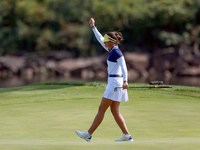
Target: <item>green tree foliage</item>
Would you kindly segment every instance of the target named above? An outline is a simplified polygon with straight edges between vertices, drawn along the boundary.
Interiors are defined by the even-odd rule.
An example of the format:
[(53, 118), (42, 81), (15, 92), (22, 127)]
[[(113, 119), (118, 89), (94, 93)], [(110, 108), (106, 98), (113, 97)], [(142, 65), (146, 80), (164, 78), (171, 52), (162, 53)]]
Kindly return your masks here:
[(7, 0), (2, 0), (0, 3), (0, 46), (1, 52), (3, 48), (4, 50), (3, 52), (7, 51), (7, 50), (15, 48), (17, 45), (17, 41), (18, 37), (16, 32), (17, 32), (16, 24), (17, 18), (13, 16), (16, 16), (15, 12), (16, 4), (15, 2), (10, 0), (6, 1)]
[(0, 0), (0, 54), (6, 54), (13, 50), (30, 51), (66, 50), (74, 51), (81, 55), (89, 54), (93, 51), (91, 47), (97, 43), (88, 24), (90, 17), (94, 17), (98, 28), (103, 34), (109, 31), (115, 30), (119, 30), (123, 33), (125, 40), (123, 44), (127, 50), (134, 50), (135, 46), (140, 47), (149, 51), (152, 51), (156, 48), (160, 48), (168, 46), (174, 46), (183, 43), (190, 45), (195, 42), (200, 43), (199, 39), (200, 27), (200, 1), (192, 0), (180, 0), (178, 1), (170, 0), (92, 0), (27, 0)]

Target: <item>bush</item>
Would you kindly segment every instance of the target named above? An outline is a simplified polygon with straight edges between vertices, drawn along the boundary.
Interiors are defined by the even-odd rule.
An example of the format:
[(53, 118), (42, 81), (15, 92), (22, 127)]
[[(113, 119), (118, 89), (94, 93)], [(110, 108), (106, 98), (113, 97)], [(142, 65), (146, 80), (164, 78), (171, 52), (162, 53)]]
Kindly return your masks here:
[(160, 0), (144, 0), (140, 1), (136, 0), (123, 0), (119, 1), (113, 0), (75, 0), (38, 0), (32, 1), (10, 0), (0, 0), (0, 53), (3, 54), (7, 53), (12, 50), (31, 51), (46, 51), (54, 49), (59, 50), (69, 50), (74, 51), (83, 56), (92, 53), (93, 49), (91, 45), (96, 45), (97, 43), (88, 24), (90, 17), (94, 17), (98, 28), (103, 34), (109, 31), (115, 30), (119, 30), (123, 33), (125, 40), (123, 44), (126, 49), (134, 50), (134, 47), (140, 47), (148, 51), (152, 51), (156, 48), (160, 48), (164, 47), (178, 45), (181, 41), (189, 45), (194, 42), (199, 42), (199, 29), (198, 25), (200, 24), (200, 2), (195, 0), (182, 0), (176, 1), (170, 0), (166, 1)]

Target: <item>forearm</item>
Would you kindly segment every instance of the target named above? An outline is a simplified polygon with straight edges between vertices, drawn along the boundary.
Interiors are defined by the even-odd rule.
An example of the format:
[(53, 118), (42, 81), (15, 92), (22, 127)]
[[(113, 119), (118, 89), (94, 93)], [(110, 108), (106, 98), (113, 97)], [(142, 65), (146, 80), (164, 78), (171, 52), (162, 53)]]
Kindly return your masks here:
[(108, 50), (105, 46), (104, 42), (99, 39), (102, 37), (102, 36), (100, 32), (98, 31), (96, 27), (93, 27), (92, 29), (96, 38), (98, 41), (107, 52)]
[(124, 57), (125, 56), (123, 56), (119, 58), (118, 61), (119, 65), (121, 66), (123, 77), (123, 81), (127, 81), (128, 83), (128, 73), (126, 63)]

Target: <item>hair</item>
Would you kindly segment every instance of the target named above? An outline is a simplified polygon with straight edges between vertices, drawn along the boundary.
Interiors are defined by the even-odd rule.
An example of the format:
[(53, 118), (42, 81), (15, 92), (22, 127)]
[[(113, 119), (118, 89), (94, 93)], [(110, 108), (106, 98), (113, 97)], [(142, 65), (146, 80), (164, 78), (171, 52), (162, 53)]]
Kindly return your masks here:
[(114, 31), (112, 32), (108, 32), (107, 35), (116, 40), (116, 43), (115, 44), (117, 45), (121, 43), (119, 42), (124, 40), (121, 32)]

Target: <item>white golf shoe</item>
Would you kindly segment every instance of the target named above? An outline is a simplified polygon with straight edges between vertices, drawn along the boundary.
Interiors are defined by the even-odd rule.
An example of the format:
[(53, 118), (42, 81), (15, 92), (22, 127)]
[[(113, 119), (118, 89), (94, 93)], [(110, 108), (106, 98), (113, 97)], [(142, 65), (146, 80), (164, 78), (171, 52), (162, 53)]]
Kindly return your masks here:
[(84, 139), (89, 142), (91, 141), (92, 135), (89, 134), (88, 131), (81, 132), (77, 130), (76, 131), (76, 132), (79, 137)]
[(133, 141), (132, 136), (131, 135), (127, 135), (123, 134), (123, 136), (119, 139), (115, 140), (116, 142), (125, 141)]

